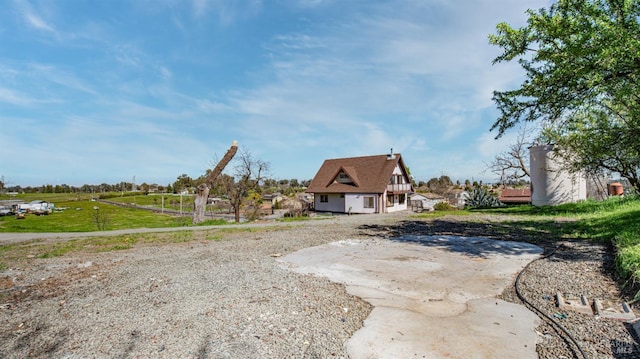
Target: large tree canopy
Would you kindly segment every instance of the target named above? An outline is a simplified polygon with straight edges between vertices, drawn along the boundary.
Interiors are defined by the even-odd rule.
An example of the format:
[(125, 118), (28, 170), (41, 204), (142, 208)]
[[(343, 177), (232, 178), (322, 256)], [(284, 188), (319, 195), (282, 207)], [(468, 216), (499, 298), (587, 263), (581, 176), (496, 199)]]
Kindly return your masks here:
[(549, 9), (529, 10), (527, 26), (515, 29), (504, 23), (497, 24), (497, 33), (490, 36), (490, 43), (502, 47), (503, 53), (495, 59), (494, 63), (517, 60), (526, 73), (525, 81), (515, 90), (495, 91), (493, 99), (501, 113), (491, 129), (498, 131), (498, 137), (521, 121), (544, 121), (548, 128), (546, 134), (550, 140), (566, 149), (575, 168), (616, 172), (627, 178), (636, 189), (640, 189), (639, 177), (640, 159), (640, 25), (640, 0), (558, 0)]

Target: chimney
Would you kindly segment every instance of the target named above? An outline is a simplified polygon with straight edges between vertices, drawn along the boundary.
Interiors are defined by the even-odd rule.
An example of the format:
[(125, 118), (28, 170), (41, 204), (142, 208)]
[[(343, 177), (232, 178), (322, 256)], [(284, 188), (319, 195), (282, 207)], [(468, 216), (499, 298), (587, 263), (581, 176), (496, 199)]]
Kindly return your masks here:
[(395, 159), (395, 157), (393, 153), (393, 148), (390, 149), (390, 153), (387, 157), (388, 161), (389, 160)]

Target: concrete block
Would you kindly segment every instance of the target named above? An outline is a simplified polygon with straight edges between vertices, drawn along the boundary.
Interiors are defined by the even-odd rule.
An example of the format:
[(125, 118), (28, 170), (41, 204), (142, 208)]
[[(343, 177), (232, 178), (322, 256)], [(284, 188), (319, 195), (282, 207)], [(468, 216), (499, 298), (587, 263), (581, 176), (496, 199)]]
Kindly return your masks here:
[(633, 311), (630, 307), (626, 302), (619, 303), (608, 300), (604, 300), (596, 299), (594, 303), (597, 315), (603, 318), (619, 320), (623, 320), (630, 321), (635, 319), (636, 317)]
[(559, 308), (565, 310), (569, 310), (586, 314), (593, 315), (594, 313), (592, 308), (587, 299), (584, 295), (580, 295), (579, 297), (570, 295), (564, 295), (557, 291), (557, 302)]

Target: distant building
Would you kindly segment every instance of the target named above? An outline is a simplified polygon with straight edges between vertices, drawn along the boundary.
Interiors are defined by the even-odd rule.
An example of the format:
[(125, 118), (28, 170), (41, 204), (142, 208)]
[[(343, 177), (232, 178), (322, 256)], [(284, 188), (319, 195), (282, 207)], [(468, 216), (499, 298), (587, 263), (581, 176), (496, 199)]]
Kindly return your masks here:
[(434, 210), (434, 206), (438, 203), (447, 202), (446, 198), (440, 195), (432, 193), (411, 193), (410, 196), (410, 203), (412, 210), (417, 211), (430, 211)]
[(386, 155), (379, 155), (325, 160), (305, 192), (314, 194), (314, 210), (321, 212), (350, 213), (383, 213), (400, 211), (408, 209), (408, 196), (413, 190), (407, 168), (400, 154), (392, 154)]
[(505, 188), (501, 192), (499, 199), (501, 203), (508, 204), (531, 204), (531, 192), (529, 188), (517, 189), (512, 189)]
[(587, 182), (584, 173), (574, 173), (567, 171), (562, 160), (554, 151), (554, 145), (542, 145), (530, 147), (531, 199), (532, 204), (536, 206), (555, 205), (566, 203), (576, 202), (587, 198)]

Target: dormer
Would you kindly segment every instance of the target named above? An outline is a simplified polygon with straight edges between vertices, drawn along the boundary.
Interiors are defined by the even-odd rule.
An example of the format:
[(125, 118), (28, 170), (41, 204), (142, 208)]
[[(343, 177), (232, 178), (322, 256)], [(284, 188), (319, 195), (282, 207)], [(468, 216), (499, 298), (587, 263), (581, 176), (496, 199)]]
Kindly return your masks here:
[(353, 186), (358, 187), (358, 181), (353, 168), (349, 167), (342, 166), (333, 178), (329, 185), (334, 184), (340, 184)]

